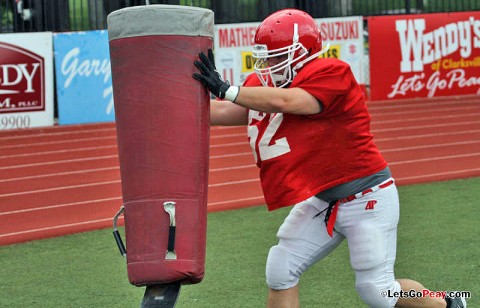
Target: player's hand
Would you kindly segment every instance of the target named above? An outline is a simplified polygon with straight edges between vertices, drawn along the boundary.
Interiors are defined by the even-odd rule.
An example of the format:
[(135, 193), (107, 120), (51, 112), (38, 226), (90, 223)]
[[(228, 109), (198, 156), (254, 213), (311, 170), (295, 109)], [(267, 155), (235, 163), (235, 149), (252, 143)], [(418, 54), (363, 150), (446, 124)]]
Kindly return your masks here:
[(226, 91), (229, 89), (230, 85), (228, 81), (224, 81), (216, 70), (213, 53), (212, 49), (208, 49), (208, 58), (202, 51), (199, 55), (200, 61), (197, 60), (193, 62), (199, 70), (201, 74), (197, 73), (193, 73), (193, 78), (200, 81), (204, 85), (217, 97), (224, 99)]

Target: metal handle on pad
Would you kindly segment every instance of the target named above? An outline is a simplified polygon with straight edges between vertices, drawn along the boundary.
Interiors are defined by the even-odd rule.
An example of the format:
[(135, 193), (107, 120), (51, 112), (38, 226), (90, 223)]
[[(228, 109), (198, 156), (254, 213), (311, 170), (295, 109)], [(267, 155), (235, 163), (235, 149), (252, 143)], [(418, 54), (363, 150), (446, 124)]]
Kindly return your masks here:
[(175, 241), (176, 224), (175, 217), (175, 210), (176, 202), (170, 201), (163, 203), (164, 207), (164, 209), (169, 215), (170, 221), (169, 230), (168, 245), (166, 254), (165, 259), (170, 260), (176, 260), (177, 258), (175, 250), (174, 251)]
[(124, 210), (124, 206), (122, 205), (120, 208), (120, 209), (116, 214), (113, 219), (113, 234), (118, 247), (120, 252), (122, 256), (126, 257), (126, 249), (124, 245), (120, 234), (118, 230), (117, 225), (119, 217), (123, 214)]

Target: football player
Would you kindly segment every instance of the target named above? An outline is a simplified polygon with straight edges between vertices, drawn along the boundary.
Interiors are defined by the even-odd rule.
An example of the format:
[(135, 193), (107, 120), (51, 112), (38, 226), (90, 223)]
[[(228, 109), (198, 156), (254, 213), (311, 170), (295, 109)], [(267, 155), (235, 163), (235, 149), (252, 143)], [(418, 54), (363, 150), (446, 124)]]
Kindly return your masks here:
[(416, 290), (420, 292), (427, 289), (421, 284), (410, 279), (396, 279), (394, 273), (399, 212), (399, 200), (396, 187), (387, 163), (375, 144), (370, 129), (370, 116), (367, 110), (364, 95), (347, 63), (333, 58), (318, 58), (329, 46), (323, 46), (319, 28), (310, 15), (297, 9), (284, 9), (271, 14), (259, 26), (255, 34), (253, 50), (255, 73), (248, 76), (242, 87), (234, 86), (222, 80), (215, 68), (212, 50), (206, 55), (201, 53), (195, 64), (201, 73), (194, 73), (193, 77), (201, 82), (216, 96), (225, 101), (211, 100), (211, 125), (247, 125), (250, 144), (257, 164), (260, 169), (260, 177), (265, 199), (269, 210), (293, 206), (277, 233), (278, 243), (270, 249), (266, 265), (266, 278), (269, 289), (267, 307), (299, 307), (298, 281), (301, 275), (311, 266), (332, 252), (344, 239), (348, 240), (351, 265), (356, 275), (356, 290), (364, 302), (372, 307), (467, 307), (464, 298), (406, 297), (402, 291)]

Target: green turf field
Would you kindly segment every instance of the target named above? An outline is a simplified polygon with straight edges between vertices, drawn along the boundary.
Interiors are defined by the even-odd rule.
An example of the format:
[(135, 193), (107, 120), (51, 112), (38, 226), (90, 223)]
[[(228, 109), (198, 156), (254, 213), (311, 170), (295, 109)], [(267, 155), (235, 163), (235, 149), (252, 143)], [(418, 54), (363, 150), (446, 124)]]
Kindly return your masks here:
[[(128, 283), (125, 261), (119, 254), (110, 229), (15, 245), (0, 247), (0, 307), (139, 307), (145, 289), (132, 286)], [(396, 271), (397, 278), (407, 277), (418, 280), (433, 290), (464, 290), (473, 292), (468, 307), (480, 307), (480, 230), (479, 223), (480, 177), (471, 179), (400, 187), (401, 215)], [(287, 213), (287, 209), (269, 212), (263, 207), (208, 214), (208, 225), (206, 276), (200, 284), (183, 286), (177, 307), (183, 308), (200, 307), (263, 307), (266, 297), (266, 286), (264, 280), (264, 265), (269, 247), (275, 243), (275, 232)], [(354, 289), (354, 275), (350, 268), (346, 243), (343, 243), (334, 253), (308, 271), (301, 280), (301, 297), (302, 307), (364, 307)]]

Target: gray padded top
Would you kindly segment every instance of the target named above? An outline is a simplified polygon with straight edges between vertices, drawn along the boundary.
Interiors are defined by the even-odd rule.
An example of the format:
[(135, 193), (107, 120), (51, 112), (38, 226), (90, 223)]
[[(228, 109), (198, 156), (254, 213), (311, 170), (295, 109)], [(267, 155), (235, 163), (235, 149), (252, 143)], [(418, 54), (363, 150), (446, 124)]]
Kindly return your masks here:
[(113, 40), (121, 38), (142, 36), (159, 35), (171, 35), (202, 36), (213, 37), (214, 33), (214, 14), (211, 10), (197, 7), (174, 5), (145, 5), (125, 8), (115, 11), (109, 14), (107, 18), (109, 40)]

